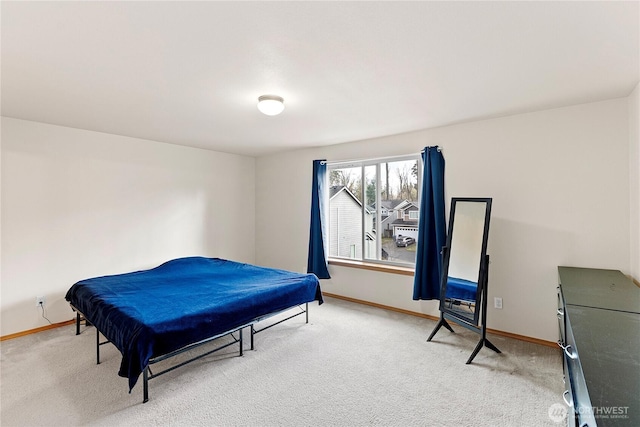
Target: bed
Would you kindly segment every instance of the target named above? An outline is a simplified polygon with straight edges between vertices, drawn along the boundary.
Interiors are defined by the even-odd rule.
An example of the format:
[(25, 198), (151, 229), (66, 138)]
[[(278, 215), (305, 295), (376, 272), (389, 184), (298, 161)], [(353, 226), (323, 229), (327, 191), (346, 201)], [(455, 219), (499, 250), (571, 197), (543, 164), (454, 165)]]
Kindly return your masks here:
[(130, 393), (142, 373), (144, 380), (144, 403), (148, 400), (148, 380), (161, 374), (150, 374), (149, 365), (220, 337), (231, 335), (239, 345), (242, 356), (242, 329), (250, 327), (252, 349), (256, 323), (270, 316), (300, 306), (300, 312), (281, 321), (306, 313), (308, 323), (308, 303), (314, 301), (323, 302), (319, 281), (315, 275), (262, 267), (218, 258), (188, 257), (171, 260), (153, 269), (123, 274), (99, 277), (79, 281), (70, 288), (65, 297), (78, 314), (77, 321), (83, 316), (86, 321), (96, 327), (98, 360), (99, 362), (100, 333), (122, 353), (119, 375), (128, 378)]
[(447, 279), (446, 297), (452, 299), (473, 302), (475, 305), (477, 290), (478, 286), (476, 282), (471, 281), (464, 279), (449, 276)]

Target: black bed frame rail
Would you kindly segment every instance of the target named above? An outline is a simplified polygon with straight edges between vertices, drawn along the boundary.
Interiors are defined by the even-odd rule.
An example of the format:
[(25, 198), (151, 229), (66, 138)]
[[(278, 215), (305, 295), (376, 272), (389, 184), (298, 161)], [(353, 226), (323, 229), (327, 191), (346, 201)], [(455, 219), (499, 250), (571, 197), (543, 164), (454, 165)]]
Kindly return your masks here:
[[(304, 309), (299, 305), (287, 308), (283, 310), (277, 311), (261, 317), (254, 319), (249, 325), (251, 329), (250, 342), (251, 350), (254, 350), (254, 335), (286, 321), (303, 314), (306, 314), (305, 324), (309, 324), (308, 306), (307, 302)], [(286, 318), (271, 324), (260, 329), (255, 329), (255, 324), (282, 313), (290, 310), (297, 307), (301, 311)]]
[[(234, 328), (230, 330), (191, 344), (169, 353), (150, 359), (148, 365), (144, 368), (142, 373), (143, 379), (143, 403), (148, 402), (149, 398), (148, 381), (166, 373), (235, 344), (239, 344), (239, 356), (243, 356), (243, 329), (249, 327), (251, 332), (250, 337), (251, 350), (254, 350), (254, 335), (286, 321), (306, 313), (305, 323), (309, 323), (308, 306), (308, 302), (303, 309), (301, 305), (296, 305), (262, 316), (255, 318), (250, 322)], [(197, 348), (225, 336), (232, 336), (232, 341), (217, 347), (204, 353), (155, 373), (151, 372), (150, 365), (163, 361), (170, 358)], [(255, 329), (255, 324), (297, 307), (301, 311), (299, 312), (273, 323), (260, 329)], [(91, 325), (83, 314), (72, 305), (77, 314), (76, 319), (76, 335), (80, 334), (80, 325), (82, 320), (85, 320), (86, 327)], [(97, 364), (100, 364), (100, 346), (110, 343), (109, 341), (100, 342), (100, 331), (96, 327), (96, 356)], [(233, 334), (238, 333), (238, 338)]]
[[(237, 343), (239, 344), (239, 356), (243, 356), (243, 329), (249, 325), (243, 325), (231, 331), (226, 332), (189, 345), (177, 350), (155, 358), (150, 359), (148, 364), (143, 371), (143, 403), (148, 402), (148, 381), (152, 379), (174, 370), (187, 364), (221, 350)], [(199, 347), (224, 336), (231, 336), (234, 340), (194, 357), (153, 374), (149, 366)], [(233, 334), (238, 331), (238, 338)]]

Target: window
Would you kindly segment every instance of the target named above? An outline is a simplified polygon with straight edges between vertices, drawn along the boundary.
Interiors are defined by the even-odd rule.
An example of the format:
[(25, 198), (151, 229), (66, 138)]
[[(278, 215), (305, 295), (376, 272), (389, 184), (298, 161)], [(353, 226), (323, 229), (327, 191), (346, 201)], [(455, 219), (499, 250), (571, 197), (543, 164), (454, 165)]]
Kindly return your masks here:
[[(329, 258), (336, 258), (410, 266), (415, 264), (419, 211), (418, 197), (421, 183), (422, 167), (419, 155), (397, 158), (379, 159), (345, 163), (328, 163), (327, 168), (329, 184), (328, 226)], [(408, 214), (402, 215), (405, 210)]]

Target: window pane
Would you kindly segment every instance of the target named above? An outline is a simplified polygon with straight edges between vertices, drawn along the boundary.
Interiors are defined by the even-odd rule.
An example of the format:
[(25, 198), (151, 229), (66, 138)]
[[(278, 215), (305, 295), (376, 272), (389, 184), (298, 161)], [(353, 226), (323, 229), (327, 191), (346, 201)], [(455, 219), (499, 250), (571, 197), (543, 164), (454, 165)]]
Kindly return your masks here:
[(362, 259), (362, 190), (362, 167), (351, 167), (349, 168), (331, 168), (329, 175), (330, 192), (329, 209), (329, 256), (358, 259)]
[(381, 206), (384, 213), (381, 220), (382, 246), (382, 258), (394, 262), (415, 264), (416, 250), (416, 242), (418, 235), (419, 206), (418, 201), (418, 160), (413, 160), (381, 163), (381, 176), (385, 178), (381, 185)]
[(376, 181), (376, 165), (365, 166), (365, 195), (365, 212), (364, 216), (365, 220), (364, 238), (365, 246), (365, 258), (370, 259), (379, 259), (377, 248), (376, 221), (377, 221), (376, 206)]

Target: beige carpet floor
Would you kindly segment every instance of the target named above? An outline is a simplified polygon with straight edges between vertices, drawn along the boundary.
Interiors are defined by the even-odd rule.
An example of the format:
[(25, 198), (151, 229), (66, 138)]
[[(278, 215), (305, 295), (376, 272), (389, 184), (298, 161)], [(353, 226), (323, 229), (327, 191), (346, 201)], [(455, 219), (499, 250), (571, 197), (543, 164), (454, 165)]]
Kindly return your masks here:
[(305, 324), (303, 315), (256, 335), (256, 349), (238, 357), (235, 349), (224, 350), (224, 354), (209, 356), (150, 381), (150, 402), (143, 404), (141, 381), (129, 395), (126, 379), (117, 376), (121, 354), (111, 345), (102, 346), (102, 365), (95, 364), (95, 330), (90, 327), (75, 337), (75, 326), (68, 326), (2, 342), (0, 346), (0, 421), (2, 426), (72, 426), (76, 425), (135, 426), (159, 425), (258, 426), (561, 426), (549, 417), (549, 408), (562, 402), (562, 365), (560, 352), (552, 348), (498, 336), (488, 336), (504, 353), (498, 354), (484, 347), (471, 365), (465, 364), (479, 336), (455, 325), (455, 335), (442, 328), (431, 343), (425, 340), (435, 325), (434, 321), (327, 297), (325, 305), (310, 304), (310, 324)]

